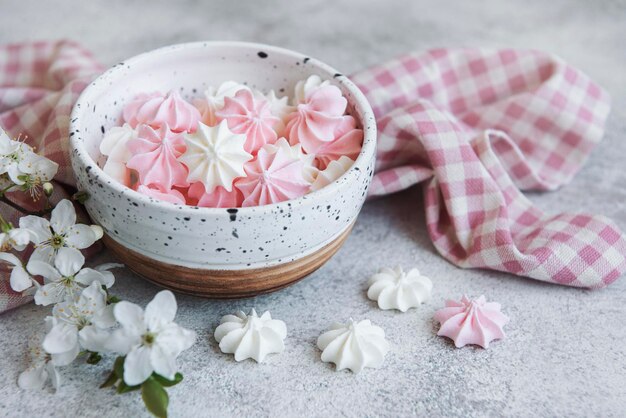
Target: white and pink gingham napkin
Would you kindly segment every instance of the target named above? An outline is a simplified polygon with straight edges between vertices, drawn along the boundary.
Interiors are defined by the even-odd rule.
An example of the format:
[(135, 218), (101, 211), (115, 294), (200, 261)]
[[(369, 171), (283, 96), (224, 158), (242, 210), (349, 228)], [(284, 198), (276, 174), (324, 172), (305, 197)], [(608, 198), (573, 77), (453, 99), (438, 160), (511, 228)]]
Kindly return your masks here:
[[(392, 193), (424, 181), (427, 226), (435, 247), (447, 259), (459, 266), (494, 269), (549, 282), (581, 287), (596, 288), (611, 284), (626, 268), (626, 243), (619, 228), (602, 216), (583, 214), (543, 214), (519, 190), (553, 190), (570, 181), (601, 137), (609, 110), (609, 96), (586, 76), (556, 57), (535, 51), (464, 49), (437, 49), (425, 53), (408, 55), (351, 76), (368, 98), (377, 116), (379, 131), (377, 171), (370, 192), (373, 196)], [(69, 158), (68, 126), (70, 110), (79, 93), (103, 69), (90, 54), (75, 43), (62, 41), (15, 44), (0, 47), (0, 126), (13, 135), (26, 134), (31, 145), (60, 164), (57, 182), (73, 185)], [(28, 301), (8, 289), (8, 274), (4, 269), (0, 289), (0, 312)], [(2, 205), (1, 213), (15, 220), (16, 214)]]

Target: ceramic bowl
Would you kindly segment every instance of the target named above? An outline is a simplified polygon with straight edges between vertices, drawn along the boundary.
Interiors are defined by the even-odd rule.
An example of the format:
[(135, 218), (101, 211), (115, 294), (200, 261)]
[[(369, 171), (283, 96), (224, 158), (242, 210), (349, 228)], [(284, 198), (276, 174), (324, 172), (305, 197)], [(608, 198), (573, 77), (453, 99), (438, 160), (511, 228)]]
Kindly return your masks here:
[[(115, 65), (86, 88), (73, 108), (70, 128), (72, 165), (79, 190), (87, 191), (90, 196), (85, 205), (92, 219), (104, 228), (106, 245), (131, 269), (148, 279), (173, 290), (208, 297), (243, 297), (276, 290), (288, 285), (316, 270), (335, 253), (348, 235), (364, 201), (372, 177), (375, 159), (376, 127), (372, 110), (363, 94), (348, 78), (324, 63), (299, 53), (267, 45), (233, 42), (200, 42), (170, 46), (142, 54)], [(273, 89), (280, 95), (289, 95), (296, 82), (314, 74), (329, 80), (341, 89), (348, 102), (348, 109), (365, 132), (362, 150), (353, 166), (335, 182), (317, 191), (294, 200), (263, 206), (232, 209), (194, 207), (163, 202), (136, 192), (115, 181), (101, 170), (103, 158), (99, 151), (99, 144), (106, 130), (121, 123), (122, 109), (137, 93), (177, 89), (186, 100), (201, 96), (206, 88), (232, 79), (264, 91)]]

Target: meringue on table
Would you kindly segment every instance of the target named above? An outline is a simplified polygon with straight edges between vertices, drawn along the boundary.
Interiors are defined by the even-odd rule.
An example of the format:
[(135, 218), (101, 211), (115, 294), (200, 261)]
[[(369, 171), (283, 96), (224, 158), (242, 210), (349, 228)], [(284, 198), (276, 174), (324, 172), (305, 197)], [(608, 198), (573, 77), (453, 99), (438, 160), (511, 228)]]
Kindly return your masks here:
[(487, 349), (493, 340), (505, 338), (503, 327), (510, 319), (501, 312), (501, 304), (494, 302), (487, 302), (485, 296), (472, 300), (464, 295), (460, 301), (447, 300), (444, 307), (435, 313), (434, 319), (442, 325), (437, 335), (451, 338), (457, 348), (472, 344), (478, 345)]
[(376, 368), (381, 366), (390, 346), (386, 340), (384, 330), (372, 324), (369, 320), (355, 321), (351, 317), (346, 324), (336, 323), (331, 326), (330, 330), (320, 335), (317, 341), (317, 346), (322, 351), (321, 358), (322, 362), (331, 362), (335, 364), (337, 371), (348, 369), (355, 373), (362, 371), (365, 367)]
[(414, 268), (405, 273), (400, 266), (393, 269), (387, 268), (383, 268), (376, 274), (371, 277), (369, 281), (369, 288), (367, 294), (369, 299), (377, 301), (379, 308), (384, 310), (395, 309), (405, 312), (409, 309), (416, 307), (431, 298), (432, 284), (430, 279), (421, 275), (418, 269)]
[(220, 350), (224, 353), (234, 354), (234, 358), (238, 362), (250, 358), (259, 363), (263, 361), (268, 354), (284, 352), (284, 342), (287, 332), (285, 323), (280, 320), (272, 319), (268, 310), (259, 317), (253, 308), (248, 315), (241, 311), (233, 315), (226, 315), (222, 317), (220, 325), (216, 328), (214, 336), (219, 345)]

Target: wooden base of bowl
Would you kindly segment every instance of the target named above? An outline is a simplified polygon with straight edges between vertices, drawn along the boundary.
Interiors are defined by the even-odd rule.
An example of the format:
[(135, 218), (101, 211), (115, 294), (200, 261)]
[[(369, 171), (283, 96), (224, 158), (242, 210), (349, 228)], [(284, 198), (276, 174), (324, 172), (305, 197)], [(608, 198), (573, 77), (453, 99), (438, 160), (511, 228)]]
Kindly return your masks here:
[(115, 255), (122, 262), (137, 274), (154, 283), (177, 292), (203, 297), (224, 299), (252, 297), (258, 295), (276, 291), (295, 283), (318, 269), (335, 254), (342, 245), (351, 231), (353, 225), (350, 225), (345, 231), (329, 244), (314, 253), (297, 260), (283, 264), (262, 268), (235, 270), (220, 270), (196, 269), (163, 263), (142, 255), (123, 246), (105, 234), (103, 238), (104, 243)]

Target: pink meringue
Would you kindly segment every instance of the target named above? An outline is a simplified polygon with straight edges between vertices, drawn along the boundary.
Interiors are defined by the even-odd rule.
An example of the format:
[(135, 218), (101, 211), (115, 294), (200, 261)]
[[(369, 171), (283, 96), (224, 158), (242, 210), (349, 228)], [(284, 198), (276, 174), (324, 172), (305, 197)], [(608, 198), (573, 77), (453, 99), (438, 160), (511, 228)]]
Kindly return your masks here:
[(302, 160), (293, 156), (285, 148), (266, 145), (259, 150), (256, 158), (246, 164), (244, 168), (247, 176), (236, 180), (235, 185), (243, 194), (244, 198), (242, 205), (244, 207), (272, 204), (300, 197), (309, 191), (310, 185), (305, 179), (303, 175), (304, 164)]
[(188, 194), (190, 201), (195, 202), (195, 205), (202, 207), (229, 208), (233, 208), (240, 207), (243, 200), (241, 192), (235, 188), (230, 192), (218, 185), (210, 194), (206, 192), (204, 184), (202, 182), (198, 182), (192, 184), (188, 190)]
[(434, 317), (442, 326), (436, 335), (452, 338), (456, 347), (462, 347), (469, 344), (475, 344), (487, 349), (491, 341), (504, 338), (503, 326), (509, 322), (509, 318), (500, 312), (501, 307), (499, 303), (487, 302), (485, 296), (481, 296), (477, 299), (471, 301), (465, 294), (460, 301), (447, 300), (444, 308), (437, 311)]
[(151, 186), (140, 185), (136, 188), (138, 192), (156, 199), (161, 200), (172, 203), (175, 203), (183, 205), (187, 203), (184, 195), (179, 191), (175, 189), (166, 190), (159, 186), (155, 185)]
[(214, 126), (218, 123), (215, 113), (218, 110), (222, 109), (224, 105), (224, 97), (233, 97), (240, 89), (250, 90), (248, 87), (240, 83), (233, 81), (225, 81), (216, 88), (212, 86), (205, 90), (203, 99), (198, 99), (194, 100), (194, 104), (198, 109), (202, 116), (202, 121), (205, 125)]
[(191, 104), (182, 98), (177, 91), (172, 90), (166, 96), (159, 92), (155, 92), (148, 94), (141, 94), (137, 96), (124, 108), (123, 113), (124, 120), (134, 128), (141, 124), (147, 124), (157, 129), (166, 123), (173, 132), (194, 132), (201, 117), (200, 112)]
[(307, 95), (305, 103), (297, 104), (297, 110), (288, 116), (285, 131), (292, 145), (301, 143), (304, 150), (307, 153), (319, 147), (321, 142), (327, 142), (335, 139), (335, 133), (343, 119), (343, 115), (346, 109), (347, 101), (342, 95), (341, 90), (335, 86), (329, 85), (325, 85), (314, 90)]
[(351, 116), (348, 115), (343, 117), (342, 121), (337, 128), (335, 132), (335, 139), (328, 142), (318, 142), (314, 148), (306, 151), (310, 154), (315, 155), (316, 160), (320, 169), (325, 169), (331, 161), (337, 160), (343, 156), (356, 160), (362, 148), (363, 130), (356, 128), (356, 120)]
[(187, 169), (177, 158), (185, 152), (186, 146), (182, 135), (169, 130), (168, 124), (164, 124), (158, 131), (147, 125), (141, 125), (138, 130), (138, 137), (128, 142), (128, 148), (133, 155), (127, 163), (127, 167), (137, 171), (140, 183), (147, 186), (156, 184), (167, 190), (174, 186), (187, 187)]
[(275, 142), (277, 138), (277, 134), (273, 128), (275, 124), (279, 123), (280, 119), (272, 115), (269, 103), (265, 99), (259, 98), (255, 99), (251, 91), (242, 89), (237, 92), (234, 97), (224, 97), (224, 107), (215, 113), (218, 121), (226, 120), (231, 131), (238, 134), (245, 134), (247, 138), (244, 149), (249, 153), (254, 154), (265, 144), (271, 144)]

